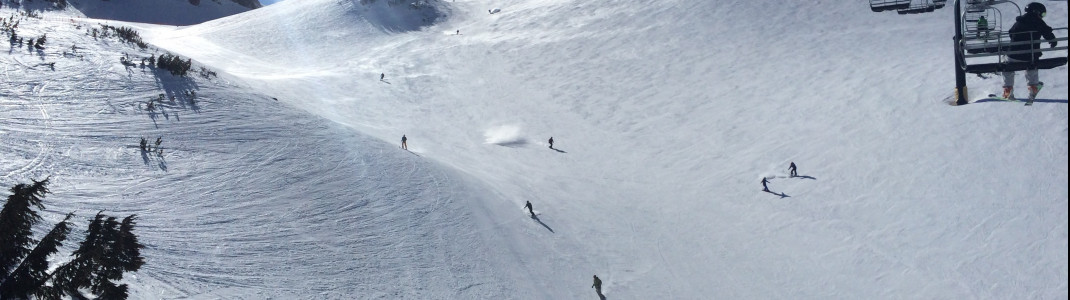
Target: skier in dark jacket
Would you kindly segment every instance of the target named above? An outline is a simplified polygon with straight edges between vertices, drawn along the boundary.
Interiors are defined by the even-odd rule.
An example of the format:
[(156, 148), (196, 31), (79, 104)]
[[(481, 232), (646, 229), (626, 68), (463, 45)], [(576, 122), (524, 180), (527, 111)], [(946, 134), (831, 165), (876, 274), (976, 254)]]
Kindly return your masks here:
[(761, 183), (763, 186), (763, 191), (769, 191), (767, 186), (768, 180), (768, 178), (764, 177), (763, 178), (761, 182)]
[(790, 177), (796, 177), (797, 175), (797, 171), (796, 166), (793, 161), (792, 163), (791, 161), (789, 168), (790, 173)]
[[(1055, 47), (1057, 43), (1052, 28), (1042, 20), (1046, 14), (1046, 7), (1042, 4), (1034, 2), (1026, 6), (1024, 15), (1017, 17), (1015, 23), (1008, 32), (1012, 42), (1033, 42), (1011, 46), (1011, 51), (1022, 51), (1037, 50), (1041, 48), (1041, 38), (1048, 39), (1050, 47)], [(1038, 71), (1035, 66), (1025, 70), (1031, 99), (1035, 97), (1043, 83), (1039, 81)], [(1009, 62), (1034, 62), (1042, 56), (1038, 50), (1031, 53), (1017, 53), (1007, 55)], [(1004, 80), (1004, 98), (1013, 99), (1013, 90), (1015, 75), (1015, 71), (1006, 71), (1002, 73)]]
[(407, 150), (407, 138), (403, 133), (403, 137), (401, 139), (401, 148), (405, 150)]
[(528, 210), (531, 217), (535, 217), (535, 215), (533, 211), (532, 204), (531, 205), (530, 201), (526, 201), (525, 208)]
[(554, 142), (553, 137), (550, 137), (548, 141), (549, 143), (549, 148), (552, 149), (553, 149), (553, 144)]

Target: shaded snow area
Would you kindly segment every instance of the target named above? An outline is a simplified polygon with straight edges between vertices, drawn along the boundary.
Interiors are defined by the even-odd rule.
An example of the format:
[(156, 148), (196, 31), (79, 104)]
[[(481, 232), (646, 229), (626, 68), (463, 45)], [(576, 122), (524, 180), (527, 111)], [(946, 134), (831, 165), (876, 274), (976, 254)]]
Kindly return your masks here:
[(174, 25), (191, 25), (251, 10), (231, 0), (67, 0), (70, 4), (71, 9), (75, 14), (91, 18), (133, 22)]
[[(871, 12), (865, 1), (683, 0), (583, 1), (540, 0), (430, 1), (291, 0), (194, 26), (178, 27), (56, 16), (22, 19), (20, 37), (49, 36), (46, 50), (14, 46), (0, 56), (0, 182), (4, 189), (34, 179), (53, 178), (39, 234), (74, 210), (77, 229), (99, 209), (117, 215), (137, 214), (147, 265), (125, 277), (134, 299), (600, 299), (591, 286), (592, 274), (602, 278), (605, 299), (1067, 299), (1068, 112), (1066, 67), (1040, 71), (1045, 87), (1034, 107), (1015, 102), (975, 101), (1000, 89), (1002, 77), (968, 77), (973, 104), (953, 106), (952, 8), (916, 15)], [(141, 58), (170, 52), (193, 60), (191, 75), (182, 77), (138, 64)], [(146, 49), (86, 34), (101, 23), (135, 28), (150, 46)], [(1066, 2), (1045, 1), (1050, 26), (1066, 28)], [(163, 153), (140, 151), (139, 138), (162, 138)], [(1003, 22), (1010, 25), (1014, 6), (1007, 6)], [(798, 178), (787, 174), (791, 161), (798, 165)], [(531, 202), (538, 216), (529, 218), (524, 203)], [(407, 135), (409, 152), (399, 148), (401, 135)], [(127, 67), (119, 62), (125, 53), (136, 63)], [(1025, 80), (1019, 77), (1018, 96), (1025, 97)], [(16, 11), (6, 5), (0, 12), (5, 19)]]

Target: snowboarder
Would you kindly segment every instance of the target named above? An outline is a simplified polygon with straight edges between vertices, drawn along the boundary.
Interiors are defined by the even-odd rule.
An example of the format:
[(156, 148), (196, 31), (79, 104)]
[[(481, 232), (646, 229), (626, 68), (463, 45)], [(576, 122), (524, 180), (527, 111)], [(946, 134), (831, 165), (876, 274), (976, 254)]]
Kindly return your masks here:
[(553, 137), (550, 137), (548, 141), (549, 143), (549, 148), (552, 149), (553, 149), (553, 144), (554, 142)]
[(763, 176), (761, 183), (763, 186), (763, 191), (769, 192), (767, 185), (768, 181), (768, 178), (764, 177)]
[(602, 281), (596, 276), (598, 275), (594, 275), (593, 278), (593, 283), (592, 287), (596, 289), (596, 293), (597, 293), (599, 297), (604, 297), (604, 296), (601, 291), (601, 289)]
[(790, 173), (790, 177), (796, 177), (797, 175), (796, 166), (793, 161), (792, 163), (791, 161), (789, 168)]
[(385, 73), (381, 73), (380, 77), (380, 81), (383, 81), (385, 77)]
[(401, 139), (401, 147), (403, 150), (407, 150), (407, 138), (403, 133), (403, 137)]
[[(1027, 62), (1034, 63), (1043, 54), (1038, 51), (1030, 51), (1041, 49), (1040, 43), (1041, 37), (1049, 40), (1049, 44), (1053, 49), (1057, 44), (1052, 29), (1043, 20), (1046, 14), (1046, 8), (1042, 3), (1033, 2), (1026, 6), (1024, 15), (1017, 17), (1015, 23), (1008, 32), (1012, 42), (1023, 42), (1032, 41), (1032, 44), (1028, 43), (1011, 46), (1011, 51), (1024, 51), (1028, 53), (1019, 53), (1007, 55), (1009, 62)], [(1029, 93), (1029, 100), (1027, 104), (1031, 104), (1043, 84), (1039, 79), (1038, 71), (1034, 66), (1026, 70), (1025, 76), (1028, 82)], [(1001, 73), (1004, 78), (1004, 86), (1003, 98), (1014, 99), (1013, 90), (1015, 75), (1015, 71), (1006, 71)]]
[(155, 142), (155, 146), (158, 150), (159, 149), (162, 142), (162, 137), (158, 137), (158, 138)]
[(976, 37), (979, 38), (985, 37), (983, 38), (987, 39), (988, 24), (987, 20), (984, 16), (980, 16), (978, 20), (977, 21), (977, 28)]
[(140, 141), (140, 148), (142, 151), (146, 151), (147, 149), (147, 141), (143, 136)]
[(526, 201), (525, 207), (529, 212), (530, 216), (534, 218), (535, 216), (532, 205), (530, 202), (531, 201)]

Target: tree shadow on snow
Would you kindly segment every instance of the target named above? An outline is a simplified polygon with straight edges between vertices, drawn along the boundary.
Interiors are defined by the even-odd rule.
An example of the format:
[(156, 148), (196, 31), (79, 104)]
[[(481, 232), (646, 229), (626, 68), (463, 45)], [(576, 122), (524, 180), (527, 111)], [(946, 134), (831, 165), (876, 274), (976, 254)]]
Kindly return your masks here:
[(181, 76), (173, 75), (167, 70), (161, 68), (151, 67), (156, 85), (162, 89), (165, 96), (165, 100), (170, 106), (184, 109), (188, 108), (199, 113), (199, 107), (197, 106), (195, 97), (188, 92), (200, 90), (194, 78), (188, 77), (194, 75)]
[(159, 108), (156, 108), (152, 110), (148, 110), (148, 114), (154, 125), (154, 127), (158, 129), (159, 128), (157, 120), (158, 118), (158, 114), (155, 110)]
[(531, 218), (547, 229), (552, 233), (555, 233), (555, 231), (550, 227), (541, 221), (538, 217), (533, 215)]
[(150, 165), (151, 160), (150, 155), (156, 158), (157, 166), (162, 170), (166, 172), (168, 169), (167, 163), (163, 156), (161, 152), (154, 151), (150, 149), (140, 149), (141, 154), (143, 161), (146, 166)]
[(145, 165), (149, 165), (149, 159), (147, 150), (143, 149), (141, 149), (141, 154), (143, 161), (143, 162)]

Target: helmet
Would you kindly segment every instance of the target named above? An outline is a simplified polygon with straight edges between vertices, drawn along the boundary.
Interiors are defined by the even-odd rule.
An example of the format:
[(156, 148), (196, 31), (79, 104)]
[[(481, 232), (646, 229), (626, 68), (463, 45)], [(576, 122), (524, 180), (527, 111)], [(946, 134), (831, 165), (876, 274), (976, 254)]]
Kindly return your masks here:
[(1036, 2), (1032, 2), (1025, 7), (1025, 12), (1028, 13), (1032, 13), (1040, 15), (1046, 13), (1046, 8), (1043, 4)]

